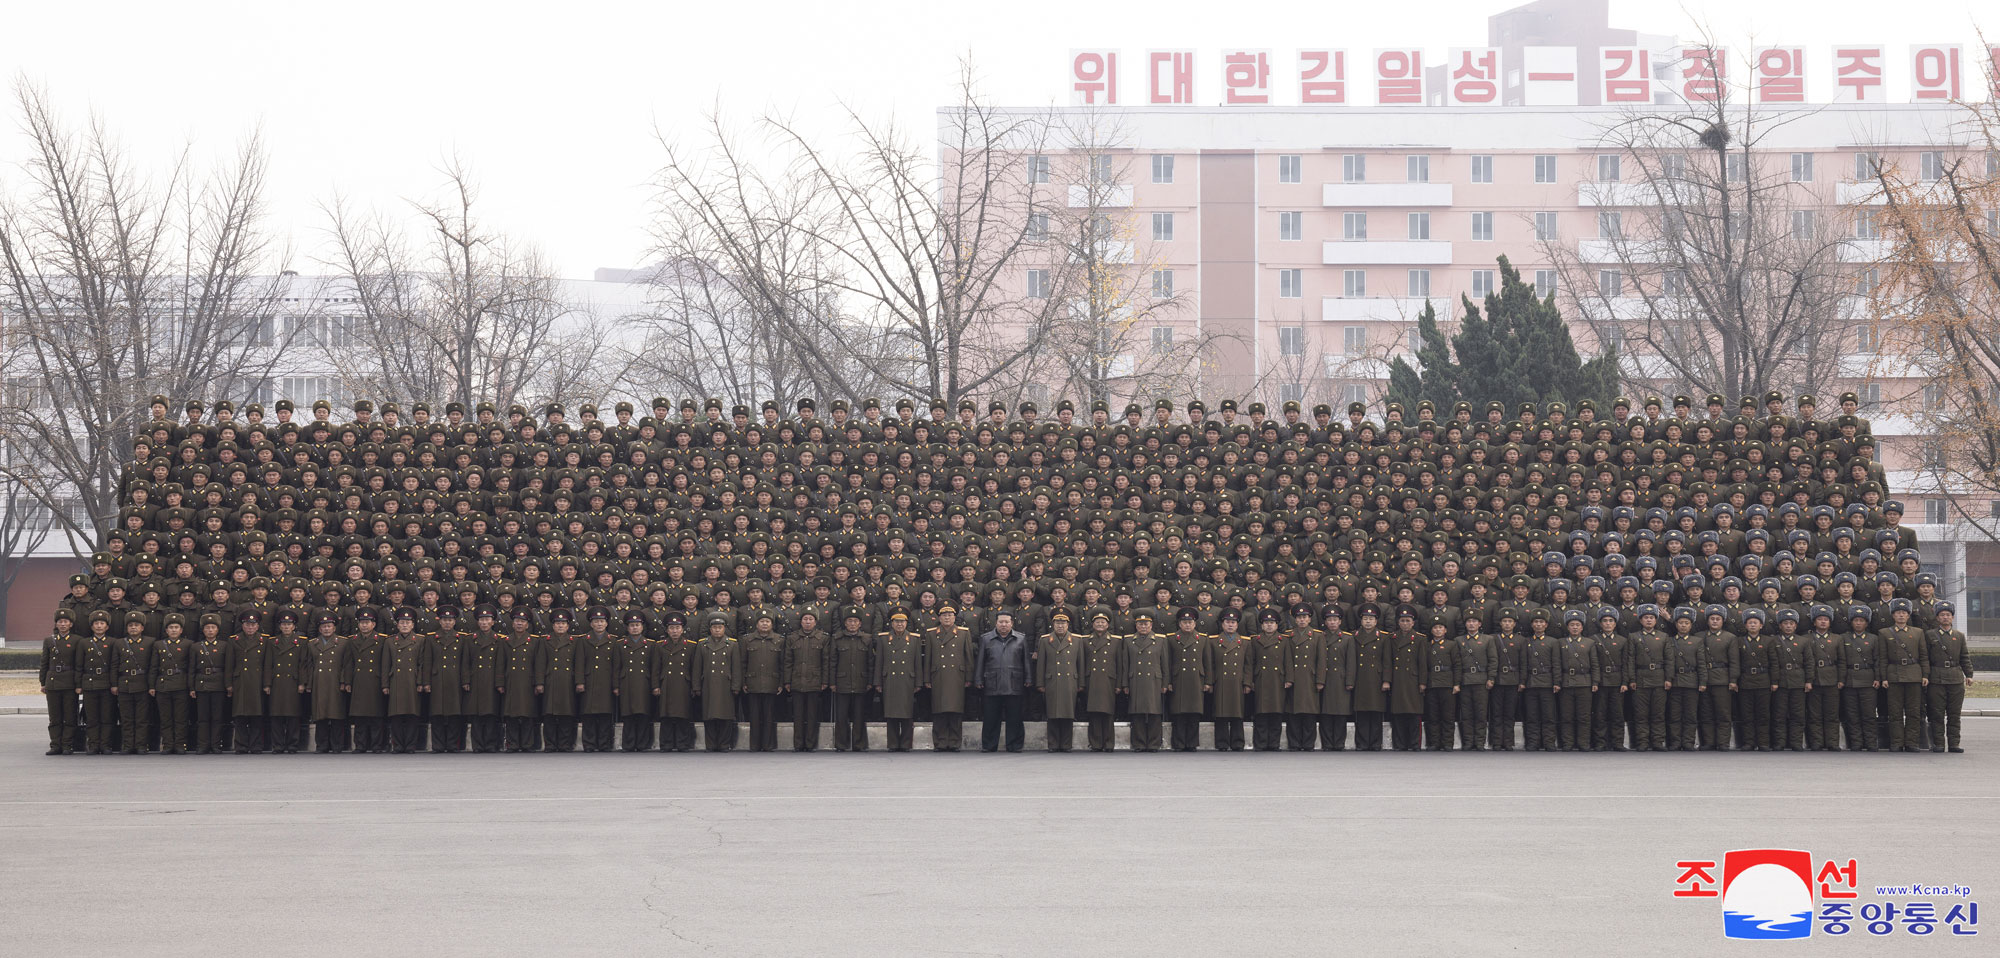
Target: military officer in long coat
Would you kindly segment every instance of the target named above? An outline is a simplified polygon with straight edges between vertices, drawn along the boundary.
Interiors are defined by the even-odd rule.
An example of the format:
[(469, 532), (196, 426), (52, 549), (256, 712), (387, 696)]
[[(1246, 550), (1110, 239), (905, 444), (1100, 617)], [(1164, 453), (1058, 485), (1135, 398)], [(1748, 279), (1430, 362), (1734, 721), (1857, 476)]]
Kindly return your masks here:
[(1082, 683), (1082, 644), (1070, 630), (1070, 614), (1059, 608), (1050, 615), (1050, 631), (1039, 640), (1035, 664), (1034, 686), (1044, 691), (1047, 748), (1050, 752), (1070, 752), (1073, 746), (1073, 728), (1079, 691)]
[(322, 753), (345, 752), (349, 746), (348, 736), (347, 687), (351, 684), (353, 673), (350, 648), (346, 639), (337, 634), (338, 619), (329, 611), (318, 615), (313, 627), (314, 634), (306, 644), (305, 674), (311, 706), (315, 751)]
[(271, 637), (271, 682), (267, 705), (269, 716), (269, 742), (272, 753), (292, 754), (297, 752), (300, 739), (301, 717), (306, 713), (310, 658), (306, 638), (298, 632), (298, 614), (290, 609), (281, 609), (276, 613), (277, 633)]
[(755, 613), (753, 630), (738, 641), (742, 670), (740, 690), (743, 714), (749, 729), (749, 750), (754, 752), (775, 751), (777, 746), (778, 702), (785, 677), (785, 639), (772, 630), (777, 618), (768, 610)]
[(554, 610), (550, 617), (548, 634), (537, 639), (540, 650), (536, 657), (538, 670), (535, 684), (543, 689), (540, 706), (543, 730), (543, 749), (552, 752), (568, 752), (576, 749), (578, 725), (577, 699), (582, 690), (577, 669), (579, 645), (574, 629), (578, 625), (570, 610)]
[(235, 652), (230, 680), (232, 721), (235, 729), (235, 754), (247, 754), (264, 751), (266, 744), (266, 699), (271, 683), (271, 642), (263, 633), (263, 614), (254, 610), (246, 610), (239, 615), (240, 631), (232, 641)]
[[(498, 687), (505, 727), (504, 736), (505, 750), (509, 752), (527, 752), (536, 749), (536, 725), (540, 716), (541, 676), (547, 672), (546, 658), (548, 651), (546, 644), (531, 631), (532, 619), (527, 610), (517, 610), (511, 614), (510, 629), (501, 642), (500, 653), (503, 666)], [(363, 656), (356, 650), (357, 672)]]
[(1118, 692), (1123, 684), (1119, 666), (1119, 637), (1110, 631), (1110, 616), (1100, 611), (1091, 616), (1091, 633), (1084, 639), (1081, 655), (1081, 675), (1088, 748), (1093, 751), (1111, 751), (1115, 746), (1114, 722)]
[(622, 723), (620, 746), (624, 752), (647, 751), (653, 747), (655, 738), (652, 661), (659, 643), (647, 637), (648, 620), (644, 612), (632, 610), (624, 614), (624, 634), (617, 643), (617, 710)]
[(827, 695), (831, 638), (820, 626), (820, 614), (808, 607), (798, 615), (798, 628), (786, 638), (785, 686), (790, 697), (793, 731), (792, 750), (803, 752), (817, 751)]
[(1127, 699), (1127, 711), (1130, 730), (1130, 746), (1133, 751), (1149, 752), (1158, 751), (1163, 745), (1163, 711), (1169, 679), (1168, 674), (1169, 647), (1165, 638), (1156, 631), (1156, 621), (1152, 612), (1141, 612), (1134, 618), (1135, 633), (1124, 638), (1119, 645), (1120, 672)]
[(923, 639), (924, 685), (928, 692), (933, 734), (933, 748), (939, 751), (956, 752), (962, 747), (962, 722), (966, 704), (966, 692), (973, 680), (974, 637), (969, 629), (957, 624), (957, 609), (946, 604), (936, 611), (937, 625), (925, 632)]
[(1286, 710), (1286, 748), (1295, 751), (1313, 750), (1317, 738), (1320, 710), (1320, 689), (1318, 681), (1324, 638), (1313, 626), (1313, 609), (1302, 602), (1291, 609), (1291, 628), (1286, 634), (1287, 687), (1284, 694)]
[(466, 693), (466, 713), (469, 717), (470, 750), (477, 753), (488, 753), (500, 750), (504, 744), (503, 694), (506, 672), (505, 638), (497, 628), (499, 623), (496, 609), (482, 605), (474, 613), (474, 630), (466, 644), (466, 681), (470, 687)]
[(917, 636), (911, 632), (907, 613), (899, 611), (889, 615), (888, 630), (877, 637), (874, 686), (881, 699), (886, 728), (887, 748), (891, 751), (908, 751), (913, 749), (917, 696), (924, 675), (923, 645)]
[(433, 668), (428, 637), (416, 630), (416, 617), (413, 609), (404, 606), (394, 612), (394, 632), (383, 644), (380, 677), (389, 723), (390, 751), (399, 754), (410, 754), (417, 750), (424, 695), (428, 692)]
[(1177, 613), (1178, 629), (1169, 640), (1169, 680), (1171, 691), (1168, 698), (1168, 709), (1172, 717), (1171, 747), (1177, 751), (1194, 751), (1198, 748), (1200, 725), (1211, 686), (1207, 670), (1209, 639), (1198, 631), (1199, 615), (1193, 608), (1180, 608)]
[(1388, 701), (1393, 749), (1414, 752), (1421, 747), (1420, 722), (1424, 707), (1424, 693), (1428, 677), (1426, 655), (1427, 638), (1416, 630), (1417, 610), (1407, 604), (1397, 608), (1395, 633), (1390, 638), (1388, 679), (1391, 687)]
[(438, 610), (431, 639), (433, 668), (428, 699), (431, 727), (430, 747), (433, 752), (457, 753), (464, 751), (466, 740), (466, 715), (470, 688), (470, 675), (467, 667), (469, 644), (468, 635), (459, 629), (457, 610), (445, 606)]
[(1322, 613), (1324, 629), (1320, 633), (1314, 686), (1318, 695), (1319, 728), (1318, 747), (1326, 751), (1344, 751), (1347, 747), (1347, 729), (1353, 715), (1357, 653), (1355, 635), (1346, 631), (1339, 605), (1329, 604)]
[(388, 702), (383, 692), (382, 667), (386, 638), (377, 628), (377, 615), (374, 609), (364, 606), (353, 613), (355, 634), (348, 639), (348, 652), (352, 665), (348, 687), (348, 710), (353, 748), (356, 753), (378, 753), (387, 751), (388, 743), (385, 726)]
[(1252, 656), (1249, 640), (1240, 633), (1241, 613), (1233, 608), (1225, 608), (1217, 616), (1218, 635), (1209, 644), (1206, 672), (1212, 691), (1210, 714), (1213, 724), (1213, 749), (1220, 751), (1241, 751), (1245, 748), (1244, 719), (1248, 710), (1248, 699), (1253, 689)]
[(828, 673), (834, 717), (834, 746), (837, 751), (868, 751), (867, 705), (870, 691), (874, 684), (876, 642), (874, 636), (861, 630), (867, 614), (860, 606), (847, 606), (840, 612), (844, 628), (832, 639)]
[(738, 726), (736, 694), (741, 685), (742, 665), (741, 651), (736, 639), (727, 635), (724, 619), (711, 617), (706, 623), (707, 634), (696, 644), (693, 668), (694, 683), (701, 700), (704, 750), (712, 752), (733, 751), (737, 744)]
[(665, 634), (653, 660), (653, 692), (657, 699), (660, 722), (660, 747), (662, 752), (689, 752), (695, 744), (694, 720), (696, 701), (693, 682), (693, 669), (696, 640), (687, 634), (684, 616), (674, 613), (666, 617)]
[(1353, 700), (1356, 749), (1360, 751), (1380, 751), (1383, 746), (1383, 726), (1389, 705), (1391, 636), (1380, 628), (1381, 607), (1374, 603), (1364, 603), (1356, 609), (1358, 626), (1355, 636), (1356, 661)]
[(619, 709), (619, 663), (622, 640), (610, 633), (611, 613), (600, 606), (589, 613), (590, 626), (586, 634), (576, 642), (575, 681), (577, 688), (577, 711), (581, 717), (583, 750), (589, 752), (609, 752), (616, 744), (616, 726)]
[(1249, 642), (1249, 674), (1252, 687), (1252, 749), (1259, 751), (1274, 751), (1280, 749), (1291, 674), (1289, 643), (1282, 629), (1282, 615), (1275, 609), (1268, 608), (1257, 612), (1257, 632)]

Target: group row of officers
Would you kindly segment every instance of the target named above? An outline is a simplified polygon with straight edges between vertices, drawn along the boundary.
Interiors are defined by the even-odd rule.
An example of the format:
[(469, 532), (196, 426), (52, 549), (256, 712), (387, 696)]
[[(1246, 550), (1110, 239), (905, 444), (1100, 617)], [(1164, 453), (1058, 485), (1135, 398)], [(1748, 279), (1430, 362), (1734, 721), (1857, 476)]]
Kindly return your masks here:
[(767, 614), (736, 635), (723, 619), (669, 617), (665, 639), (648, 638), (645, 616), (597, 608), (575, 616), (560, 609), (540, 631), (526, 612), (440, 610), (434, 629), (420, 630), (413, 609), (395, 609), (383, 631), (372, 608), (356, 610), (350, 632), (335, 615), (279, 612), (271, 632), (262, 613), (114, 617), (110, 612), (60, 613), (41, 657), (40, 682), (49, 704), (50, 754), (272, 752), (644, 751), (693, 749), (732, 750), (747, 722), (749, 750), (776, 750), (780, 722), (790, 722), (794, 750), (815, 751), (829, 721), (835, 750), (868, 750), (870, 720), (884, 720), (889, 750), (913, 749), (915, 722), (928, 718), (935, 750), (959, 751), (965, 713), (985, 714), (983, 750), (1021, 750), (1023, 718), (1047, 722), (1047, 749), (1069, 752), (1081, 718), (1090, 750), (1112, 750), (1116, 720), (1129, 722), (1132, 750), (1196, 750), (1207, 722), (1217, 750), (1255, 749), (1340, 750), (1381, 750), (1385, 720), (1393, 749), (1515, 750), (1546, 751), (1786, 750), (1961, 751), (1960, 716), (1972, 659), (1950, 604), (1937, 603), (1929, 626), (1913, 623), (1911, 602), (1894, 599), (1887, 628), (1872, 628), (1870, 608), (1741, 609), (1644, 606), (1630, 623), (1615, 609), (1501, 610), (1493, 632), (1476, 616), (1456, 624), (1409, 606), (1327, 607), (1221, 613), (1211, 633), (1193, 608), (1136, 615), (1130, 634), (1116, 634), (1102, 611), (1073, 628), (1069, 611), (1055, 610), (1039, 634), (1025, 634), (1004, 611), (978, 634), (947, 605), (924, 630), (897, 611), (881, 633), (863, 628), (865, 608), (843, 607), (826, 629), (810, 611), (789, 629)]

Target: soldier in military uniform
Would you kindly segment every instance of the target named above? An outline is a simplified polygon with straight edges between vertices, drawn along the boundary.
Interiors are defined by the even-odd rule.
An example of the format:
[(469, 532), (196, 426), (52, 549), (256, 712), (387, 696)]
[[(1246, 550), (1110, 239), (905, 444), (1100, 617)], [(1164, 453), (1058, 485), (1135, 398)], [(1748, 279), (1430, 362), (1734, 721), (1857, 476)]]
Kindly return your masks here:
[(1673, 611), (1673, 634), (1666, 641), (1666, 717), (1668, 750), (1692, 751), (1700, 749), (1699, 726), (1700, 698), (1708, 665), (1703, 639), (1695, 632), (1697, 610), (1682, 605)]
[(73, 755), (75, 735), (78, 723), (79, 652), (84, 640), (72, 632), (76, 613), (66, 606), (58, 608), (54, 620), (54, 630), (44, 644), (39, 663), (39, 685), (46, 699), (49, 718), (48, 725), (50, 740), (48, 755)]
[(136, 611), (127, 613), (122, 624), (124, 635), (114, 644), (113, 693), (117, 701), (121, 746), (125, 755), (145, 754), (152, 734), (152, 707), (150, 694), (151, 660), (155, 638), (146, 633), (147, 622), (145, 614)]
[[(474, 630), (467, 642), (466, 659), (467, 698), (466, 702), (471, 750), (476, 753), (497, 752), (504, 747), (503, 712), (507, 657), (504, 638), (496, 628), (498, 620), (497, 610), (489, 606), (479, 606), (474, 613)], [(344, 736), (336, 751), (344, 747), (345, 725), (343, 720), (334, 728)]]
[(653, 660), (653, 692), (657, 699), (660, 722), (660, 747), (662, 752), (687, 752), (693, 748), (695, 741), (694, 723), (695, 701), (693, 664), (697, 642), (687, 634), (684, 617), (676, 613), (667, 615), (664, 625), (665, 635)]
[(191, 653), (197, 732), (196, 741), (200, 754), (215, 754), (220, 747), (221, 731), (229, 719), (230, 675), (234, 667), (235, 646), (221, 634), (222, 616), (215, 613), (207, 613), (200, 618), (201, 637)]
[(1842, 639), (1844, 668), (1841, 695), (1841, 715), (1847, 750), (1879, 751), (1882, 733), (1877, 708), (1877, 696), (1881, 686), (1878, 670), (1881, 652), (1879, 635), (1871, 629), (1872, 613), (1866, 605), (1854, 605), (1848, 609), (1849, 631)]
[(1291, 609), (1292, 628), (1286, 635), (1285, 742), (1288, 751), (1311, 751), (1316, 744), (1320, 711), (1320, 659), (1326, 639), (1313, 626), (1313, 608), (1301, 602)]
[(1559, 713), (1558, 741), (1562, 750), (1587, 751), (1591, 749), (1591, 711), (1597, 689), (1595, 682), (1600, 669), (1598, 648), (1595, 639), (1585, 634), (1586, 614), (1577, 608), (1564, 611), (1564, 636), (1559, 640), (1557, 684), (1555, 691)]
[[(570, 610), (558, 609), (550, 617), (548, 635), (538, 638), (536, 686), (542, 689), (540, 707), (543, 736), (543, 750), (551, 752), (570, 752), (576, 749), (579, 723), (577, 701), (582, 689), (578, 669), (579, 643), (572, 629), (578, 624)], [(579, 615), (605, 614), (601, 609)], [(591, 627), (602, 628), (605, 622), (592, 622)]]
[(898, 611), (890, 615), (887, 630), (878, 636), (874, 660), (875, 664), (874, 689), (881, 697), (886, 729), (887, 748), (891, 751), (908, 751), (913, 748), (917, 693), (924, 673), (923, 646), (910, 631), (908, 614)]
[(309, 657), (305, 637), (298, 633), (298, 614), (288, 608), (276, 612), (277, 633), (270, 638), (271, 682), (267, 703), (270, 750), (276, 754), (296, 754), (300, 723), (307, 706), (304, 696), (310, 674), (307, 668)]
[(973, 683), (974, 638), (970, 630), (957, 624), (957, 610), (952, 605), (945, 605), (936, 610), (937, 626), (926, 631), (923, 637), (924, 686), (928, 693), (934, 751), (958, 752), (962, 745), (962, 725), (967, 690)]
[(1512, 751), (1516, 743), (1515, 728), (1520, 716), (1520, 696), (1525, 684), (1521, 668), (1521, 654), (1527, 638), (1517, 631), (1520, 621), (1516, 612), (1498, 611), (1496, 624), (1498, 631), (1493, 639), (1494, 669), (1491, 695), (1488, 705), (1488, 745), (1495, 750)]
[(350, 662), (347, 712), (351, 726), (351, 736), (354, 753), (378, 753), (387, 751), (388, 743), (384, 725), (387, 714), (387, 697), (382, 694), (386, 637), (377, 630), (377, 614), (372, 608), (362, 607), (353, 613), (355, 634), (349, 638), (347, 654)]
[(187, 633), (187, 617), (180, 613), (169, 613), (163, 618), (162, 635), (154, 644), (147, 686), (160, 718), (160, 750), (162, 754), (187, 754), (191, 698), (191, 659), (194, 643)]
[(1744, 633), (1737, 642), (1737, 736), (1740, 747), (1763, 751), (1772, 751), (1770, 707), (1776, 684), (1772, 663), (1772, 637), (1765, 633), (1768, 615), (1764, 608), (1745, 608), (1741, 614)]
[(1390, 640), (1389, 659), (1389, 705), (1392, 748), (1399, 751), (1418, 751), (1421, 746), (1421, 720), (1425, 710), (1425, 701), (1429, 675), (1428, 650), (1429, 638), (1417, 630), (1417, 609), (1405, 603), (1396, 610), (1396, 629)]
[(1639, 607), (1639, 629), (1625, 645), (1627, 659), (1623, 673), (1630, 686), (1630, 705), (1634, 721), (1630, 746), (1636, 751), (1666, 751), (1669, 747), (1667, 701), (1673, 673), (1668, 637), (1658, 629), (1662, 612), (1657, 604), (1647, 603)]
[(1941, 602), (1932, 608), (1937, 624), (1925, 633), (1927, 667), (1925, 684), (1928, 700), (1928, 717), (1931, 752), (1962, 753), (1960, 726), (1966, 683), (1974, 677), (1974, 670), (1965, 634), (1955, 628), (1955, 608), (1951, 603)]
[(413, 608), (403, 607), (393, 612), (394, 632), (383, 644), (380, 673), (389, 731), (390, 751), (400, 755), (416, 752), (423, 709), (423, 696), (429, 691), (431, 675), (434, 669), (427, 637), (415, 630), (416, 618)]
[(230, 706), (235, 733), (234, 750), (236, 754), (250, 754), (264, 751), (267, 745), (266, 699), (272, 680), (271, 643), (262, 631), (263, 615), (255, 610), (246, 610), (239, 615), (240, 631), (232, 641), (234, 648), (230, 678)]
[(874, 637), (862, 631), (865, 610), (858, 606), (847, 606), (841, 612), (843, 628), (833, 639), (828, 659), (834, 724), (834, 746), (836, 751), (868, 751), (869, 733), (867, 725), (867, 708), (869, 693), (874, 683), (876, 643)]
[(1120, 654), (1120, 638), (1110, 632), (1110, 616), (1100, 611), (1091, 616), (1091, 632), (1084, 640), (1080, 655), (1081, 679), (1086, 720), (1086, 744), (1091, 751), (1111, 751), (1115, 745), (1114, 719), (1117, 708), (1117, 694), (1123, 683), (1119, 668)]
[(1490, 697), (1498, 667), (1498, 656), (1493, 637), (1482, 632), (1482, 625), (1478, 617), (1467, 615), (1461, 623), (1462, 633), (1456, 640), (1457, 677), (1457, 716), (1460, 748), (1473, 751), (1484, 750), (1488, 738), (1487, 719)]
[(742, 654), (737, 639), (726, 635), (726, 624), (719, 616), (707, 619), (707, 634), (696, 644), (693, 663), (694, 684), (701, 701), (704, 750), (711, 752), (733, 751), (738, 744), (738, 706), (736, 694), (742, 684)]
[[(535, 751), (537, 725), (540, 718), (541, 676), (547, 672), (547, 645), (531, 632), (532, 618), (525, 609), (512, 612), (509, 632), (502, 638), (499, 650), (501, 668), (498, 688), (504, 725), (504, 750), (511, 753)], [(363, 686), (361, 671), (366, 655), (357, 647), (355, 658), (357, 675), (355, 685), (357, 701)], [(356, 726), (357, 751), (361, 750), (361, 723), (357, 717)]]
[(1168, 643), (1155, 629), (1155, 620), (1151, 612), (1139, 613), (1135, 621), (1135, 633), (1124, 638), (1119, 645), (1120, 664), (1119, 669), (1127, 701), (1131, 750), (1141, 752), (1157, 751), (1164, 745), (1162, 712), (1170, 681), (1168, 673)]
[[(1709, 604), (1701, 612), (1705, 628), (1700, 634), (1707, 669), (1704, 675), (1700, 717), (1700, 735), (1703, 748), (1714, 751), (1729, 751), (1735, 724), (1735, 694), (1738, 690), (1740, 661), (1737, 636), (1727, 628), (1728, 611), (1722, 604)], [(1740, 749), (1753, 748), (1754, 742), (1738, 741), (1735, 746)]]
[(653, 748), (655, 739), (653, 680), (653, 661), (658, 644), (647, 637), (648, 620), (644, 612), (633, 610), (624, 615), (624, 635), (617, 643), (616, 678), (617, 708), (622, 725), (620, 748), (628, 752), (648, 751)]
[(1806, 636), (1799, 634), (1800, 615), (1797, 609), (1788, 607), (1777, 611), (1778, 634), (1771, 641), (1771, 656), (1773, 680), (1776, 687), (1772, 693), (1772, 743), (1774, 749), (1805, 750), (1806, 698), (1812, 687), (1814, 652)]
[(619, 668), (622, 640), (610, 634), (611, 613), (601, 606), (590, 609), (588, 632), (575, 643), (576, 656), (574, 670), (577, 710), (581, 720), (581, 747), (585, 752), (609, 752), (615, 747), (620, 699)]
[(784, 680), (785, 640), (772, 630), (774, 619), (770, 613), (758, 613), (753, 631), (738, 641), (742, 670), (741, 686), (743, 713), (749, 728), (749, 752), (775, 751), (777, 743), (777, 703)]
[(1391, 637), (1379, 628), (1381, 609), (1377, 604), (1366, 603), (1356, 609), (1359, 626), (1355, 634), (1355, 661), (1353, 702), (1356, 751), (1381, 751), (1383, 743), (1383, 726), (1389, 703)]
[(785, 665), (786, 687), (790, 695), (793, 729), (793, 750), (801, 752), (817, 751), (821, 735), (821, 721), (828, 687), (830, 636), (819, 628), (819, 615), (810, 608), (799, 615), (799, 628), (787, 638)]
[(431, 725), (430, 747), (432, 752), (457, 753), (465, 750), (467, 725), (465, 717), (471, 697), (471, 673), (469, 668), (470, 636), (458, 629), (458, 612), (449, 606), (438, 609), (431, 639), (433, 669), (427, 703)]
[(332, 612), (324, 611), (319, 614), (314, 627), (315, 634), (305, 643), (303, 668), (311, 704), (309, 717), (313, 724), (314, 749), (320, 753), (344, 752), (349, 747), (347, 693), (353, 679), (351, 649), (346, 640), (336, 634), (338, 620)]
[(89, 633), (79, 643), (76, 654), (76, 667), (81, 691), (86, 755), (104, 755), (109, 748), (111, 727), (115, 719), (116, 697), (112, 691), (115, 681), (116, 651), (117, 639), (110, 631), (111, 613), (101, 609), (89, 613)]
[(1078, 695), (1082, 685), (1082, 646), (1070, 630), (1070, 615), (1065, 611), (1057, 610), (1050, 616), (1050, 632), (1040, 639), (1034, 661), (1035, 672), (1033, 685), (1045, 693), (1046, 749), (1051, 752), (1070, 752), (1073, 747), (1073, 729)]
[[(1593, 680), (1597, 690), (1593, 695), (1590, 748), (1596, 751), (1625, 751), (1628, 736), (1627, 716), (1634, 712), (1632, 677), (1628, 674), (1630, 639), (1619, 631), (1621, 616), (1619, 610), (1605, 605), (1594, 613), (1598, 631), (1595, 637), (1599, 666)], [(1634, 728), (1632, 738), (1632, 748), (1639, 749), (1641, 744)]]
[(1831, 632), (1836, 617), (1833, 609), (1823, 604), (1813, 604), (1807, 611), (1811, 629), (1805, 638), (1812, 652), (1811, 667), (1812, 685), (1807, 697), (1806, 746), (1808, 750), (1837, 752), (1840, 748), (1840, 715), (1841, 697), (1846, 668), (1844, 638)]
[(1194, 751), (1198, 748), (1201, 723), (1211, 686), (1208, 671), (1209, 639), (1198, 631), (1199, 615), (1194, 609), (1183, 607), (1176, 612), (1177, 630), (1169, 640), (1169, 693), (1167, 707), (1172, 718), (1171, 747), (1176, 751)]

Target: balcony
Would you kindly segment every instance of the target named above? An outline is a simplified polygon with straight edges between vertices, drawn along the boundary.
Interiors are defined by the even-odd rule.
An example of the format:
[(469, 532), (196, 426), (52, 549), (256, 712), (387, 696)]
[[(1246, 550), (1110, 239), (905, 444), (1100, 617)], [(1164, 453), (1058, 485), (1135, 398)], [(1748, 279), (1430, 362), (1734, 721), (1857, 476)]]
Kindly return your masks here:
[(1453, 202), (1453, 189), (1450, 183), (1323, 183), (1323, 205), (1327, 207), (1357, 208), (1366, 207), (1450, 207)]
[(1577, 186), (1577, 205), (1586, 207), (1607, 206), (1613, 207), (1659, 205), (1661, 197), (1654, 184), (1643, 182), (1626, 183), (1622, 182), (1584, 182)]
[(1880, 186), (1876, 181), (1841, 182), (1836, 185), (1836, 202), (1842, 206), (1860, 205), (1882, 205), (1886, 199), (1880, 194)]
[[(1135, 247), (1133, 242), (1105, 240), (1097, 244), (1099, 260), (1104, 263), (1127, 265), (1133, 263)], [(1070, 263), (1079, 263), (1083, 261), (1083, 255), (1073, 248), (1068, 257)]]
[(1323, 242), (1323, 265), (1450, 265), (1452, 261), (1452, 244), (1447, 241), (1365, 241), (1328, 240)]
[(1850, 238), (1842, 241), (1841, 252), (1841, 261), (1851, 263), (1874, 263), (1883, 261), (1893, 253), (1894, 244), (1891, 240), (1876, 238)]
[(1133, 188), (1130, 184), (1122, 185), (1101, 184), (1096, 186), (1084, 185), (1072, 185), (1068, 187), (1068, 207), (1073, 208), (1121, 208), (1130, 207), (1133, 203)]
[(1421, 298), (1377, 297), (1341, 297), (1329, 296), (1322, 299), (1322, 320), (1328, 322), (1414, 321), (1421, 312), (1426, 301)]

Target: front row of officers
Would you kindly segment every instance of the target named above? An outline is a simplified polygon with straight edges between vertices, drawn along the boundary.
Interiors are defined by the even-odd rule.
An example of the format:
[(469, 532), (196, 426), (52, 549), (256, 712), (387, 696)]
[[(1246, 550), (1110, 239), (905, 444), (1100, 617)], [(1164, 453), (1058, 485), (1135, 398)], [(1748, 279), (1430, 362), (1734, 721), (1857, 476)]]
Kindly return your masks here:
[(1835, 634), (1833, 607), (1781, 610), (1640, 606), (1635, 630), (1621, 630), (1619, 609), (1501, 612), (1496, 633), (1469, 617), (1456, 635), (1444, 620), (1420, 631), (1418, 609), (1361, 606), (1351, 629), (1337, 610), (1261, 610), (1248, 633), (1237, 610), (1223, 611), (1218, 635), (1199, 633), (1195, 610), (1180, 610), (1171, 632), (1146, 613), (1130, 635), (1113, 635), (1101, 613), (1080, 633), (1059, 609), (1046, 636), (1019, 636), (1004, 612), (983, 636), (959, 625), (950, 607), (919, 635), (898, 612), (886, 633), (863, 633), (860, 609), (842, 610), (839, 630), (824, 632), (809, 612), (791, 635), (774, 633), (769, 616), (740, 639), (711, 619), (697, 638), (674, 616), (663, 640), (647, 639), (644, 615), (593, 610), (581, 624), (559, 611), (544, 636), (522, 612), (505, 629), (483, 608), (465, 632), (445, 609), (434, 632), (418, 632), (413, 610), (398, 609), (386, 634), (366, 607), (343, 636), (333, 615), (276, 614), (276, 635), (263, 632), (264, 615), (246, 611), (228, 633), (223, 616), (166, 616), (156, 637), (144, 616), (91, 612), (85, 633), (62, 611), (43, 653), (39, 679), (49, 702), (50, 754), (304, 750), (378, 752), (474, 752), (571, 751), (610, 751), (690, 751), (699, 719), (708, 751), (733, 750), (747, 720), (750, 750), (775, 750), (779, 721), (792, 722), (794, 750), (813, 751), (829, 716), (836, 750), (867, 750), (869, 718), (884, 718), (890, 750), (910, 750), (917, 718), (929, 716), (936, 750), (958, 751), (968, 701), (985, 689), (991, 650), (1032, 648), (1028, 682), (995, 682), (1033, 698), (1051, 751), (1070, 751), (1080, 716), (1090, 750), (1111, 750), (1115, 719), (1128, 720), (1132, 750), (1162, 749), (1195, 750), (1203, 721), (1212, 723), (1215, 749), (1243, 750), (1248, 719), (1256, 750), (1345, 750), (1351, 722), (1357, 750), (1381, 750), (1385, 718), (1395, 750), (1514, 750), (1518, 723), (1526, 750), (1867, 750), (1959, 752), (1964, 683), (1973, 673), (1969, 651), (1947, 603), (1930, 630), (1910, 624), (1911, 604), (1895, 600), (1889, 628), (1870, 632), (1867, 607), (1848, 609), (1852, 631)]

